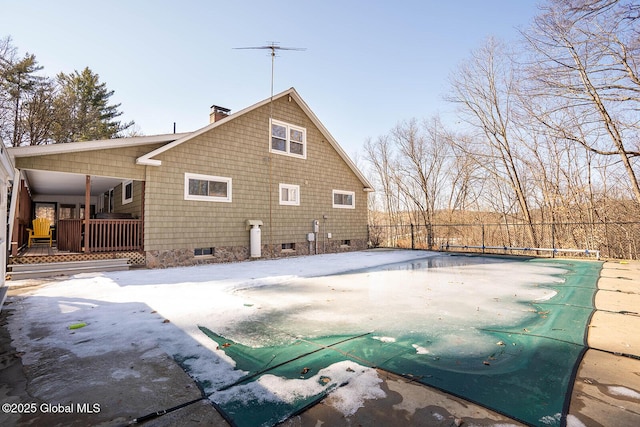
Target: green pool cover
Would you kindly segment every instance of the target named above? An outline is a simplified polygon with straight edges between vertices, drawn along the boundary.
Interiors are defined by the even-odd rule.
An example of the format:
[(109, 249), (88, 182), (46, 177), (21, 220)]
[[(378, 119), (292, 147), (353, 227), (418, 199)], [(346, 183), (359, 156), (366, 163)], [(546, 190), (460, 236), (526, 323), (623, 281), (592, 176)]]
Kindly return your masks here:
[[(602, 264), (598, 262), (564, 260), (528, 259), (521, 262), (553, 264), (566, 269), (561, 282), (545, 285), (558, 293), (546, 301), (529, 302), (527, 309), (534, 313), (523, 324), (481, 329), (483, 336), (492, 341), (493, 350), (481, 356), (451, 356), (417, 352), (414, 344), (417, 338), (423, 341), (428, 331), (408, 332), (391, 342), (378, 339), (367, 333), (352, 336), (294, 337), (284, 346), (251, 348), (229, 340), (204, 326), (200, 326), (201, 331), (219, 344), (236, 363), (236, 369), (247, 372), (244, 377), (214, 393), (211, 398), (229, 422), (237, 427), (270, 426), (300, 412), (324, 398), (328, 393), (342, 386), (339, 379), (321, 375), (323, 369), (340, 361), (350, 360), (363, 366), (381, 369), (414, 379), (419, 382), (481, 405), (527, 424), (536, 425), (562, 426), (566, 424), (566, 416), (577, 367), (586, 348), (586, 327), (594, 310), (593, 303), (597, 280)], [(317, 391), (288, 403), (274, 397), (262, 398), (246, 393), (232, 394), (234, 390), (251, 384), (266, 374), (289, 379), (311, 379), (317, 382)]]

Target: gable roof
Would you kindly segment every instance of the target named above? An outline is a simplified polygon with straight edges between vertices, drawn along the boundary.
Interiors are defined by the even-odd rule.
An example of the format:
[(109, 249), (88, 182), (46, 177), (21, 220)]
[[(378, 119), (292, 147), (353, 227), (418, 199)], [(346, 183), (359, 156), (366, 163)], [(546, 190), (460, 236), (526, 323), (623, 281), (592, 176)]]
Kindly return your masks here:
[(160, 166), (162, 162), (154, 157), (202, 134), (224, 123), (234, 119), (268, 104), (273, 100), (288, 96), (295, 100), (300, 107), (361, 182), (365, 191), (373, 191), (373, 187), (305, 102), (293, 87), (285, 91), (264, 100), (193, 132), (122, 138), (58, 144), (12, 147), (6, 148), (11, 160), (21, 157), (91, 151), (164, 143), (166, 144), (137, 158), (136, 163), (142, 165)]
[(296, 90), (292, 88), (264, 100), (195, 131), (185, 135), (136, 159), (136, 164), (155, 166), (160, 166), (162, 162), (154, 157), (215, 128), (227, 122), (257, 109), (268, 104), (272, 101), (287, 96), (293, 98), (303, 111), (320, 131), (329, 143), (336, 151), (342, 159), (354, 173), (362, 183), (364, 191), (373, 191), (373, 187), (325, 127), (300, 96)]

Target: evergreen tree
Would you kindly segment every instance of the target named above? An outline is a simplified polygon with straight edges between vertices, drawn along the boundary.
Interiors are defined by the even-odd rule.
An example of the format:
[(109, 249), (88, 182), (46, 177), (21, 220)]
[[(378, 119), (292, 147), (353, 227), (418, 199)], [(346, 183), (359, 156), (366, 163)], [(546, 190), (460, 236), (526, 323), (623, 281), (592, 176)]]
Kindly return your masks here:
[(61, 73), (57, 75), (58, 93), (54, 101), (55, 119), (53, 126), (52, 135), (55, 142), (60, 143), (106, 139), (114, 138), (134, 124), (134, 122), (122, 123), (116, 119), (123, 114), (118, 109), (121, 104), (109, 105), (109, 99), (115, 91), (107, 89), (106, 84), (99, 81), (99, 76), (86, 67), (82, 72), (75, 71), (69, 74)]
[(9, 38), (1, 40), (3, 47), (0, 51), (0, 110), (3, 110), (0, 114), (0, 137), (13, 146), (18, 146), (30, 140), (29, 131), (25, 125), (30, 113), (28, 107), (37, 101), (36, 93), (43, 93), (51, 90), (51, 82), (46, 78), (36, 74), (44, 68), (39, 66), (33, 54), (27, 54), (21, 59), (16, 59), (15, 49), (11, 46)]
[(52, 128), (55, 121), (54, 101), (55, 87), (51, 80), (47, 80), (45, 84), (41, 84), (33, 91), (26, 95), (24, 103), (24, 113), (22, 121), (22, 125), (25, 133), (22, 144), (31, 145), (40, 145), (53, 143), (51, 136)]

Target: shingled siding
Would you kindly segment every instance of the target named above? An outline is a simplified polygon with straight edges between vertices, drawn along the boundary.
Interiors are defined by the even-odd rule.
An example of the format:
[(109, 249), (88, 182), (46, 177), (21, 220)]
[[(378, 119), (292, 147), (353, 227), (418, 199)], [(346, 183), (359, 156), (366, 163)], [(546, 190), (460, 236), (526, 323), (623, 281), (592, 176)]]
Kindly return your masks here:
[(80, 174), (121, 178), (126, 179), (145, 180), (145, 166), (136, 165), (135, 159), (140, 156), (165, 144), (148, 145), (71, 153), (43, 155), (28, 157), (20, 157), (16, 159), (16, 167), (20, 169), (29, 169), (55, 171)]
[[(215, 248), (216, 255), (208, 261), (227, 261), (248, 258), (249, 234), (245, 227), (246, 220), (261, 220), (264, 224), (262, 230), (263, 256), (281, 256), (310, 253), (306, 234), (313, 231), (312, 222), (315, 218), (321, 222), (317, 252), (365, 248), (367, 236), (367, 195), (361, 182), (295, 102), (284, 97), (274, 102), (273, 119), (307, 128), (307, 159), (302, 159), (269, 153), (269, 104), (238, 117), (157, 156), (163, 163), (158, 167), (148, 167), (146, 179), (145, 219), (148, 225), (145, 230), (145, 246), (153, 266), (196, 263), (208, 259), (191, 257), (194, 248)], [(184, 200), (184, 172), (232, 178), (232, 203)], [(300, 185), (300, 206), (279, 206), (279, 183)], [(332, 207), (332, 193), (334, 189), (355, 192), (355, 209), (338, 209)], [(295, 251), (281, 251), (282, 243), (295, 243)], [(326, 233), (332, 233), (332, 240), (326, 239)], [(350, 247), (342, 245), (346, 239), (350, 242)]]
[(113, 195), (114, 200), (113, 209), (113, 213), (124, 213), (131, 214), (133, 218), (137, 219), (142, 218), (142, 210), (143, 196), (142, 192), (143, 188), (143, 181), (133, 181), (133, 188), (132, 201), (125, 204), (122, 203), (123, 199), (122, 198), (123, 184), (119, 184), (114, 188)]

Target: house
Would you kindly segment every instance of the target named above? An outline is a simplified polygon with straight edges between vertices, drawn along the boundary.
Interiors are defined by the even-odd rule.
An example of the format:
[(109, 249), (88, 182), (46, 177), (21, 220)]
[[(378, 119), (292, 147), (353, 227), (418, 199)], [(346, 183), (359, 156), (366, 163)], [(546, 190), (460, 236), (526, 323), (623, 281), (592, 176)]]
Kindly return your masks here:
[[(8, 197), (8, 190), (10, 186), (14, 171), (12, 163), (7, 153), (7, 150), (0, 138), (0, 211), (6, 213), (8, 205), (7, 201)], [(0, 235), (0, 311), (4, 303), (6, 296), (5, 277), (7, 261), (7, 232)], [(0, 216), (0, 228), (7, 231), (7, 214)]]
[(21, 186), (12, 199), (14, 210), (11, 243), (14, 256), (26, 241), (25, 231), (34, 217), (50, 217), (59, 250), (86, 253), (126, 251), (142, 254), (146, 265), (153, 268), (310, 254), (364, 249), (367, 245), (367, 195), (373, 188), (296, 91), (292, 88), (233, 114), (226, 108), (212, 105), (209, 125), (191, 133), (125, 138), (111, 140), (10, 148), (9, 153), (21, 177)]

